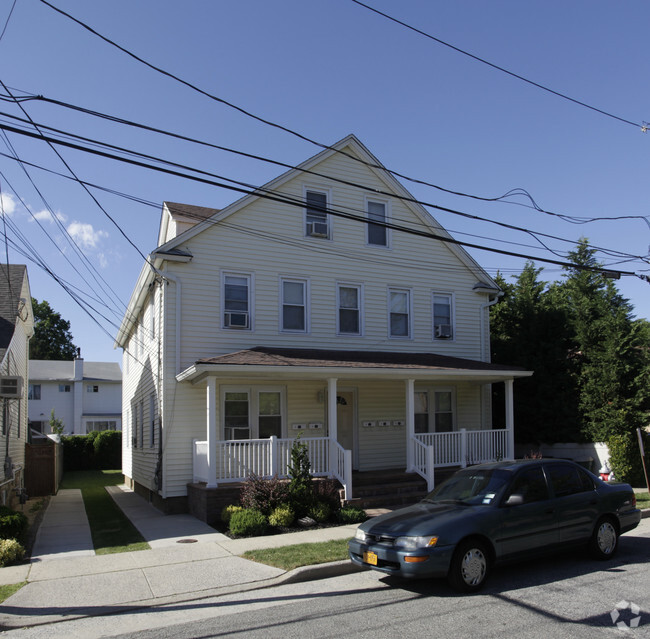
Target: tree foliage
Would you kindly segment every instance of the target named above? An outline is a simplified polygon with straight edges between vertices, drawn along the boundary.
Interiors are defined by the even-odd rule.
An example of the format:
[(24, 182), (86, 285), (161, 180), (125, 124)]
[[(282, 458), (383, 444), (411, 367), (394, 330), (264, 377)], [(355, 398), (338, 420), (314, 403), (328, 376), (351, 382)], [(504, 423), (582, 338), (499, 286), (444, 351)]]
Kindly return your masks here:
[[(521, 365), (534, 372), (534, 377), (517, 381), (515, 388), (515, 437), (522, 443), (570, 441), (607, 441), (611, 435), (625, 433), (648, 423), (650, 375), (650, 325), (645, 320), (634, 320), (632, 305), (619, 294), (613, 281), (603, 275), (586, 240), (581, 240), (569, 257), (576, 267), (568, 268), (562, 281), (548, 284), (539, 280), (541, 270), (529, 262), (513, 284), (506, 282), (500, 275), (497, 279), (504, 292), (503, 300), (493, 307), (491, 317), (493, 362)], [(495, 421), (504, 413), (496, 397)]]
[(47, 360), (72, 360), (76, 357), (77, 351), (70, 329), (70, 322), (62, 318), (60, 314), (54, 311), (46, 300), (40, 302), (32, 297), (32, 303), (35, 321), (34, 328), (34, 334), (29, 343), (30, 359)]

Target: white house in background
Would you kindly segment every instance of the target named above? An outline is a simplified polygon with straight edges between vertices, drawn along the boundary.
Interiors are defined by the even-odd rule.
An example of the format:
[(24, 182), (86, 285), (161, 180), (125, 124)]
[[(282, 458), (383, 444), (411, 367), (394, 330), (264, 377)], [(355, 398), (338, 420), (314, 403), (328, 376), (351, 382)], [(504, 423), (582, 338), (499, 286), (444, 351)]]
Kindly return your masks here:
[(46, 434), (50, 433), (49, 423), (52, 409), (64, 425), (64, 434), (85, 434), (93, 431), (122, 430), (122, 373), (118, 363), (110, 362), (85, 362), (81, 357), (71, 361), (47, 360), (29, 360), (29, 423), (31, 430)]
[(27, 270), (25, 265), (0, 265), (0, 450), (5, 472), (0, 471), (0, 504), (10, 504), (15, 494), (15, 488), (22, 488), (23, 474), (25, 459), (25, 444), (27, 440), (27, 392), (25, 387), (28, 379), (28, 343), (33, 334), (34, 320)]
[[(349, 499), (354, 494), (353, 471), (396, 469), (421, 474), (432, 486), (434, 468), (513, 456), (513, 379), (532, 373), (490, 363), (489, 308), (500, 292), (495, 282), (464, 250), (352, 134), (223, 210), (164, 203), (157, 247), (141, 271), (115, 343), (124, 349), (123, 420), (123, 472), (134, 489), (169, 511), (190, 506), (198, 491), (208, 493), (251, 474), (284, 474), (292, 438), (300, 434), (309, 447), (313, 473), (338, 477)], [(491, 383), (505, 383), (506, 411), (496, 428), (491, 424)]]

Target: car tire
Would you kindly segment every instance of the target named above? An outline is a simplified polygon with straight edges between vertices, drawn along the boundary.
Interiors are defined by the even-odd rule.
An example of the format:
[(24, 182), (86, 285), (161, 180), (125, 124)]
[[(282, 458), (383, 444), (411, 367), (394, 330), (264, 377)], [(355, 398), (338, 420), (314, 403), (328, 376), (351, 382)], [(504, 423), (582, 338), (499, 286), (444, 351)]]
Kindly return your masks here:
[(489, 571), (489, 556), (485, 544), (477, 540), (467, 540), (458, 545), (452, 558), (448, 575), (448, 582), (455, 591), (468, 593), (477, 592), (483, 586)]
[(613, 557), (618, 547), (618, 542), (619, 534), (616, 524), (612, 518), (607, 517), (600, 519), (597, 523), (592, 536), (590, 544), (590, 550), (593, 557), (599, 560), (606, 560)]

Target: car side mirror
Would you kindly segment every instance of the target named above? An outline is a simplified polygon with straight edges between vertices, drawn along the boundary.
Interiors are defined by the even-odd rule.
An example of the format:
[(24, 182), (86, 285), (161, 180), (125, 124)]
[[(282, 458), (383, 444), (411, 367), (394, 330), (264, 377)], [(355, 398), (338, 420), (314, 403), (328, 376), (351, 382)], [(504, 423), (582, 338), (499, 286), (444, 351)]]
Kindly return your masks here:
[(505, 502), (504, 505), (509, 507), (514, 506), (522, 505), (524, 503), (524, 499), (523, 495), (519, 494), (511, 494)]

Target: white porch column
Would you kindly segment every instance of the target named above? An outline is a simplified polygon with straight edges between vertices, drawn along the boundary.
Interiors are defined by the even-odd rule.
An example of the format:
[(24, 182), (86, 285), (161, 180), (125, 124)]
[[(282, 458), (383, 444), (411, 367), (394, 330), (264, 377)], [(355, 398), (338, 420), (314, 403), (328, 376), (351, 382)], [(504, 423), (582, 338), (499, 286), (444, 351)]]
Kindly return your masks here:
[(216, 381), (216, 377), (209, 377), (207, 381), (207, 394), (206, 399), (207, 421), (207, 455), (208, 475), (207, 488), (213, 488), (217, 486), (217, 443), (218, 439), (217, 418), (217, 402)]
[(505, 389), (505, 421), (507, 433), (508, 451), (504, 459), (514, 459), (515, 455), (514, 442), (514, 414), (513, 389), (514, 379), (509, 379), (504, 381)]
[(413, 472), (414, 468), (413, 449), (412, 439), (415, 433), (415, 415), (414, 411), (415, 407), (414, 388), (414, 379), (407, 379), (405, 383), (406, 399), (406, 441), (407, 453), (406, 457), (407, 463), (407, 472)]
[(328, 378), (328, 393), (327, 397), (328, 405), (328, 433), (330, 440), (330, 471), (334, 470), (336, 462), (336, 450), (335, 445), (337, 442), (337, 378)]

